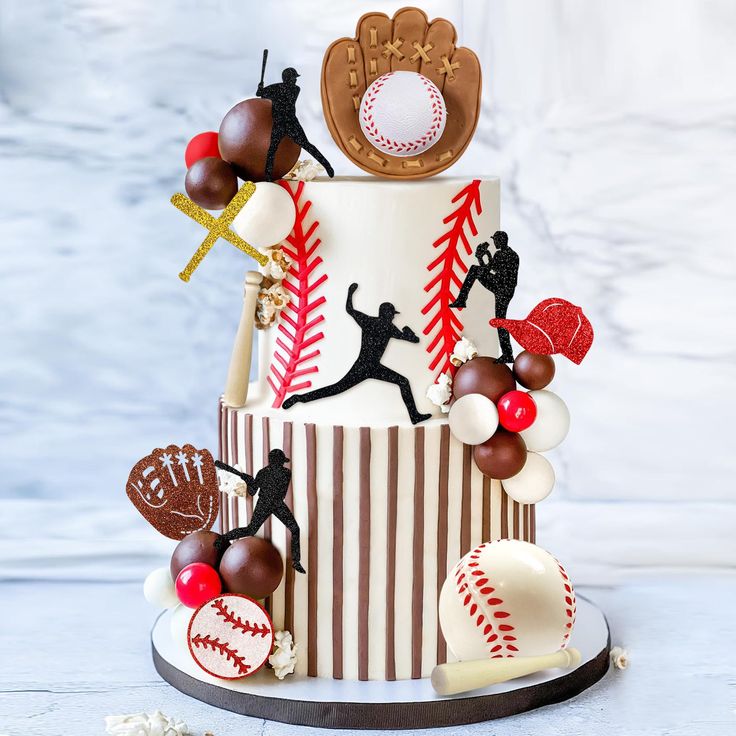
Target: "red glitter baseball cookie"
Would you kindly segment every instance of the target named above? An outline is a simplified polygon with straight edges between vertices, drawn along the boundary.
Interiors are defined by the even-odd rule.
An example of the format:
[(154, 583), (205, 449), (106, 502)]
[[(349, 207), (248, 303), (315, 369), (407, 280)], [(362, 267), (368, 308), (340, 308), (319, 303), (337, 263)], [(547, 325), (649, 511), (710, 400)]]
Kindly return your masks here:
[(239, 679), (252, 675), (264, 664), (272, 649), (274, 635), (272, 622), (266, 610), (251, 598), (237, 594), (226, 594), (217, 597), (200, 606), (192, 617), (188, 631), (188, 645), (192, 657), (199, 667), (212, 676), (222, 679)]

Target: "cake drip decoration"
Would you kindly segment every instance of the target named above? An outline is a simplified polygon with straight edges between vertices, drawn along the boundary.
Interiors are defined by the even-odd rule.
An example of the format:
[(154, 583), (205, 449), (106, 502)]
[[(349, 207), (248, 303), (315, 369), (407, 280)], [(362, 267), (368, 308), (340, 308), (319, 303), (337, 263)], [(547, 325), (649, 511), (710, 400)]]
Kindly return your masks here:
[(420, 413), (416, 406), (409, 381), (399, 373), (381, 364), (381, 360), (390, 340), (395, 339), (416, 343), (420, 340), (408, 325), (400, 329), (394, 323), (394, 319), (398, 312), (392, 303), (386, 302), (380, 305), (378, 316), (370, 316), (354, 308), (353, 296), (358, 287), (358, 283), (352, 283), (348, 290), (346, 310), (360, 328), (362, 333), (360, 353), (343, 378), (331, 385), (302, 394), (293, 395), (283, 403), (283, 408), (288, 409), (297, 403), (307, 403), (340, 394), (370, 379), (392, 383), (398, 386), (412, 423), (416, 424), (429, 419), (432, 415)]
[(401, 9), (391, 18), (381, 13), (368, 13), (358, 20), (354, 38), (341, 38), (330, 44), (323, 61), (321, 87), (324, 117), (335, 142), (350, 160), (365, 171), (381, 177), (402, 179), (423, 178), (438, 174), (459, 159), (473, 136), (480, 111), (481, 73), (477, 57), (470, 49), (458, 46), (455, 27), (445, 19), (430, 20), (422, 10), (410, 7)]

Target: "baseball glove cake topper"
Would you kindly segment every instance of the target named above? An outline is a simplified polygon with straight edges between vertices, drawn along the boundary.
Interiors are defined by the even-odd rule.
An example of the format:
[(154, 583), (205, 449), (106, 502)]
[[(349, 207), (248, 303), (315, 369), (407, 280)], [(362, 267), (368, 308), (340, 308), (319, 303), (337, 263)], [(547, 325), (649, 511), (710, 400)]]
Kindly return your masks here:
[(219, 512), (219, 491), (214, 461), (210, 452), (205, 449), (199, 450), (189, 444), (182, 446), (170, 445), (164, 449), (157, 448), (137, 462), (130, 472), (126, 488), (127, 495), (135, 507), (155, 529), (169, 538), (179, 540), (193, 532), (211, 529)]
[(456, 46), (457, 36), (454, 26), (443, 18), (429, 22), (425, 13), (417, 8), (403, 8), (391, 18), (381, 13), (368, 13), (358, 21), (355, 38), (341, 38), (331, 44), (324, 57), (321, 85), (324, 116), (335, 142), (350, 160), (365, 171), (386, 178), (425, 178), (444, 171), (461, 156), (473, 136), (480, 111), (481, 73), (479, 61), (472, 50)]

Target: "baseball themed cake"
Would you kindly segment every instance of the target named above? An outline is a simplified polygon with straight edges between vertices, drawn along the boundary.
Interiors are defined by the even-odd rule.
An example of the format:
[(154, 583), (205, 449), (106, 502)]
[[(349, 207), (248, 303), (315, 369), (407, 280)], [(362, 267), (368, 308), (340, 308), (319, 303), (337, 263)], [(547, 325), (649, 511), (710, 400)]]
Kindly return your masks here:
[(395, 14), (369, 13), (358, 20), (355, 32), (327, 46), (322, 69), (321, 98), (326, 124), (340, 152), (363, 172), (340, 178), (299, 121), (298, 69), (286, 67), (275, 82), (264, 50), (260, 81), (252, 74), (253, 96), (226, 110), (217, 130), (196, 134), (186, 147), (184, 190), (170, 200), (191, 221), (192, 243), (182, 247), (181, 288), (199, 289), (197, 274), (213, 246), (243, 251), (243, 304), (229, 365), (223, 365), (223, 394), (212, 401), (218, 417), (210, 449), (196, 449), (184, 437), (168, 438), (132, 467), (125, 492), (151, 526), (176, 542), (169, 566), (151, 572), (143, 587), (147, 600), (165, 610), (152, 631), (154, 662), (164, 680), (204, 702), (249, 715), (314, 726), (388, 728), (454, 725), (503, 716), (571, 697), (603, 676), (607, 668), (608, 632), (602, 613), (576, 594), (562, 563), (536, 543), (537, 506), (553, 491), (556, 472), (544, 453), (562, 443), (570, 427), (570, 411), (552, 383), (557, 359), (580, 364), (593, 343), (593, 329), (580, 306), (546, 293), (526, 316), (514, 307), (517, 279), (526, 277), (522, 250), (500, 224), (501, 181), (493, 176), (454, 177), (443, 173), (466, 151), (480, 114), (481, 68), (475, 52), (460, 45), (452, 23), (406, 7)]

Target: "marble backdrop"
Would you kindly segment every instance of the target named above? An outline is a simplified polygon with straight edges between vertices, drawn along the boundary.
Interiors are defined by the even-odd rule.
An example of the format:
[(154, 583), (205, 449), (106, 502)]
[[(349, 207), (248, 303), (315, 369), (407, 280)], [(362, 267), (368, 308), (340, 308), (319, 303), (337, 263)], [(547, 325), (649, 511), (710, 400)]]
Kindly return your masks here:
[[(194, 247), (198, 232), (167, 201), (183, 185), (183, 145), (197, 131), (216, 128), (224, 111), (254, 90), (264, 44), (270, 48), (269, 75), (292, 63), (302, 72), (300, 110), (306, 128), (342, 174), (356, 173), (332, 143), (322, 119), (318, 88), (322, 52), (331, 39), (351, 32), (361, 11), (398, 9), (404, 2), (295, 0), (248, 3), (224, 0), (52, 0), (42, 3), (5, 0), (0, 7), (0, 167), (3, 199), (0, 221), (0, 524), (0, 560), (6, 576), (93, 576), (136, 577), (168, 549), (129, 508), (122, 491), (131, 463), (157, 445), (178, 439), (213, 446), (216, 409), (240, 308), (242, 274), (249, 262), (232, 247), (216, 247), (188, 286), (175, 277)], [(732, 433), (736, 293), (732, 194), (736, 189), (736, 6), (729, 0), (488, 0), (427, 0), (422, 7), (456, 22), (462, 43), (478, 50), (485, 73), (482, 117), (475, 139), (453, 173), (499, 174), (502, 179), (502, 222), (522, 256), (523, 275), (512, 312), (520, 315), (545, 296), (561, 296), (584, 306), (596, 329), (595, 347), (580, 368), (559, 360), (557, 388), (574, 413), (572, 433), (553, 458), (559, 476), (556, 491), (538, 508), (539, 540), (566, 562), (574, 579), (604, 581), (645, 568), (731, 566), (736, 558), (734, 486), (736, 463)]]

